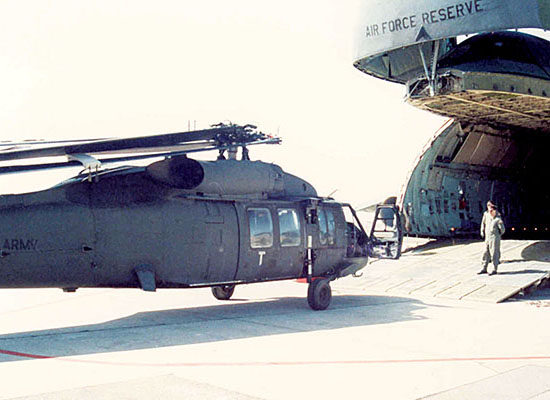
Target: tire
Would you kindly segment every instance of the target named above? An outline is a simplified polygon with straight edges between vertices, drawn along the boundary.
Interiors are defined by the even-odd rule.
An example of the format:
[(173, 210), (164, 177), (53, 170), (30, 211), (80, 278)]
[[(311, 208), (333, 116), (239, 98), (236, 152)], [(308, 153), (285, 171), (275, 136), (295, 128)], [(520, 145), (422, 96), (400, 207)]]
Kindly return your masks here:
[(215, 286), (211, 288), (212, 292), (212, 293), (216, 299), (221, 300), (229, 300), (233, 294), (234, 293), (235, 285), (224, 285), (222, 286)]
[(308, 303), (310, 307), (314, 310), (325, 310), (330, 304), (332, 295), (329, 281), (325, 279), (317, 279), (312, 281), (309, 285), (308, 290)]

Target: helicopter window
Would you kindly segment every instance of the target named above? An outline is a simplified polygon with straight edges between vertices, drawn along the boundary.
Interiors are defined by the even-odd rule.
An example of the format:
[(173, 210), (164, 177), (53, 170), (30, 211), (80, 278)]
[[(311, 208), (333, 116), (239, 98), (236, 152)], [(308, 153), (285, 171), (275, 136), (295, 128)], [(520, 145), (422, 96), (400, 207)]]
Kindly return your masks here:
[(328, 229), (327, 236), (327, 240), (329, 245), (333, 245), (335, 241), (335, 227), (336, 227), (333, 213), (330, 211), (326, 210), (327, 218), (327, 225)]
[(269, 209), (261, 208), (249, 208), (248, 213), (250, 232), (250, 243), (252, 248), (262, 248), (271, 247), (273, 244), (273, 226), (271, 214)]
[(334, 217), (332, 211), (326, 210), (319, 210), (319, 223), (320, 245), (335, 245), (336, 229), (336, 225)]
[(319, 230), (319, 234), (320, 244), (322, 245), (326, 245), (327, 243), (327, 236), (328, 232), (327, 227), (326, 215), (324, 210), (319, 210), (318, 214)]
[(301, 242), (300, 224), (297, 212), (293, 209), (278, 209), (279, 224), (280, 234), (280, 243), (282, 247), (299, 246)]

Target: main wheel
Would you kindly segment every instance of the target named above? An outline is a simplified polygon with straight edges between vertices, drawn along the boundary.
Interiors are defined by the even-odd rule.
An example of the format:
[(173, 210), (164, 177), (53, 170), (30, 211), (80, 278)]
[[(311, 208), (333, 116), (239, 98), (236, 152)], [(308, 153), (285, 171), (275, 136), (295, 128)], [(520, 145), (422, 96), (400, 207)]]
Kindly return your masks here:
[(308, 303), (310, 307), (314, 310), (325, 310), (330, 304), (332, 295), (331, 294), (331, 289), (329, 281), (325, 279), (317, 279), (312, 281), (309, 285), (308, 290)]
[(229, 300), (233, 294), (234, 293), (235, 285), (225, 285), (221, 286), (215, 286), (211, 288), (213, 294), (216, 299), (221, 300)]

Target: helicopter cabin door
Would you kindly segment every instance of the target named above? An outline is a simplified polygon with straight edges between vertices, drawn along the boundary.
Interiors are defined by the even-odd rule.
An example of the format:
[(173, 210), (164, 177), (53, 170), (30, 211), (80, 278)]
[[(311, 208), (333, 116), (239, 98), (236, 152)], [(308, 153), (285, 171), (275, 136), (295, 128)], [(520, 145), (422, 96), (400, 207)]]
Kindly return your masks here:
[(372, 226), (370, 235), (369, 256), (376, 258), (381, 258), (398, 259), (401, 255), (403, 237), (402, 226), (399, 211), (397, 207), (393, 205), (377, 205)]
[(320, 204), (311, 204), (306, 206), (307, 222), (307, 239), (313, 251), (313, 259), (312, 272), (313, 276), (321, 276), (331, 272), (342, 260), (346, 254), (345, 231), (345, 217), (342, 208), (339, 204), (322, 203)]
[(290, 278), (300, 276), (303, 266), (303, 250), (304, 236), (302, 223), (304, 217), (296, 203), (286, 202), (280, 204), (275, 203), (252, 205), (241, 205), (238, 209), (241, 232), (241, 244), (237, 280), (246, 281), (257, 281)]

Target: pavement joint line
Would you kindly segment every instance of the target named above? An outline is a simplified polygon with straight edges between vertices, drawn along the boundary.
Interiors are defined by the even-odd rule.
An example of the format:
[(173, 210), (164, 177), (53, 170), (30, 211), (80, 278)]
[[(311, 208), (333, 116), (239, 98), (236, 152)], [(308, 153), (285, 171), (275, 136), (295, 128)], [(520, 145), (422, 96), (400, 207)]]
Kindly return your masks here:
[(487, 369), (493, 373), (498, 375), (499, 374), (502, 372), (495, 368), (494, 368), (489, 364), (487, 362), (481, 361), (479, 361), (475, 363), (477, 364), (484, 369)]
[(482, 284), (482, 285), (461, 296), (459, 299), (461, 300), (466, 297), (487, 286), (486, 284)]
[(550, 389), (546, 390), (543, 391), (543, 392), (536, 394), (525, 399), (526, 400), (534, 399), (539, 398), (543, 398), (539, 396), (541, 396), (545, 394), (550, 393)]
[(437, 280), (433, 280), (419, 287), (414, 289), (407, 293), (412, 294), (416, 291), (420, 290), (436, 282), (437, 282)]
[(434, 293), (433, 297), (437, 297), (438, 296), (442, 293), (461, 284), (463, 283), (459, 281), (459, 282), (456, 283), (438, 292)]
[(385, 292), (387, 292), (400, 286), (413, 280), (413, 278), (410, 278), (406, 280), (392, 286), (386, 289), (385, 288)]

